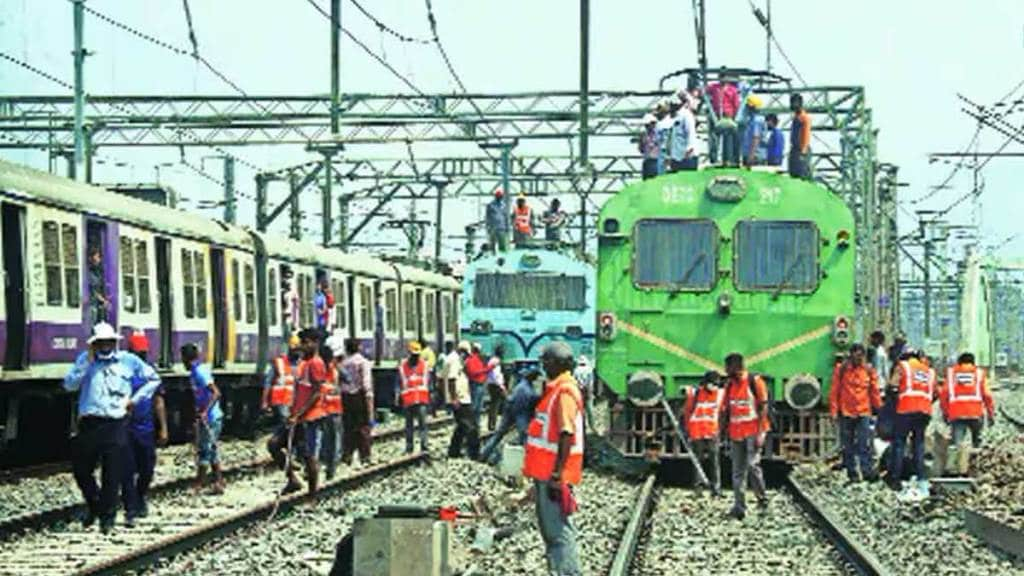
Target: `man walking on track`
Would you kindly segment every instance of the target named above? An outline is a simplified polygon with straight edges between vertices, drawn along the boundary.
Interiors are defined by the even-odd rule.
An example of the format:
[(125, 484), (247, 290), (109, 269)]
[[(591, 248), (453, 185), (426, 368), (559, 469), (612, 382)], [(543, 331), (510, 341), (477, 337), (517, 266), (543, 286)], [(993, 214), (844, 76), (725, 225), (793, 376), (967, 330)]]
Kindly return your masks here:
[(760, 507), (766, 508), (768, 504), (764, 479), (760, 463), (760, 456), (770, 425), (768, 413), (768, 395), (766, 383), (759, 375), (752, 375), (745, 370), (743, 355), (732, 353), (724, 359), (728, 380), (726, 386), (726, 403), (722, 414), (731, 445), (732, 479), (734, 503), (729, 515), (741, 521), (746, 515), (745, 493), (749, 477)]

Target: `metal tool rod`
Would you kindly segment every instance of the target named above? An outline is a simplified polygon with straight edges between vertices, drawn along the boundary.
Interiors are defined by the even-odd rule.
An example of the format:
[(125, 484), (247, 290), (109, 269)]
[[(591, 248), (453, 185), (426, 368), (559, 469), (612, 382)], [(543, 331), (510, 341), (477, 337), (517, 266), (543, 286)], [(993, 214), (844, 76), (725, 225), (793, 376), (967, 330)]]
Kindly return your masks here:
[(700, 481), (703, 486), (707, 487), (711, 486), (710, 482), (701, 465), (684, 434), (678, 420), (675, 416), (671, 407), (666, 399), (662, 396), (661, 403), (673, 426), (673, 429), (692, 463)]

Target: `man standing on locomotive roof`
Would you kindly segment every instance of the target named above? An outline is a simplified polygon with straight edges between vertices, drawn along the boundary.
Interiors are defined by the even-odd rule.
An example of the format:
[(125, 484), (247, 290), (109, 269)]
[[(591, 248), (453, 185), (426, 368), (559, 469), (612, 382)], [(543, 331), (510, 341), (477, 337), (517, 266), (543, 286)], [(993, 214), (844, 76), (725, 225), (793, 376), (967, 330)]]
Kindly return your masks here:
[(719, 387), (720, 376), (718, 372), (709, 371), (704, 374), (700, 386), (696, 388), (688, 388), (683, 418), (685, 423), (687, 435), (691, 442), (694, 451), (705, 471), (711, 470), (708, 475), (713, 496), (720, 496), (721, 483), (719, 430), (725, 395), (725, 391)]
[(723, 418), (731, 444), (732, 480), (734, 503), (729, 515), (739, 520), (744, 519), (746, 512), (745, 493), (749, 477), (760, 507), (766, 508), (768, 504), (764, 479), (760, 463), (760, 454), (770, 427), (767, 386), (760, 375), (751, 374), (745, 369), (743, 356), (733, 352), (724, 359), (727, 373), (726, 397)]
[(578, 385), (571, 374), (574, 364), (572, 350), (565, 342), (552, 342), (543, 349), (540, 360), (547, 379), (543, 395), (536, 406), (535, 415), (528, 428), (523, 471), (524, 476), (534, 480), (534, 493), (538, 523), (545, 546), (549, 573), (560, 575), (581, 575), (577, 547), (577, 530), (569, 517), (576, 511), (576, 503), (570, 486), (579, 484), (582, 477), (584, 442), (583, 404)]
[[(92, 336), (88, 340), (89, 350), (81, 352), (63, 383), (63, 389), (73, 392), (81, 390), (78, 400), (78, 433), (71, 441), (73, 474), (87, 506), (82, 525), (89, 527), (99, 518), (102, 532), (109, 532), (113, 527), (116, 514), (118, 490), (122, 482), (124, 452), (127, 444), (126, 429), (126, 418), (136, 404), (149, 400), (160, 385), (160, 378), (152, 368), (133, 354), (116, 350), (116, 344), (121, 338), (109, 324), (101, 322), (94, 327)], [(102, 464), (101, 487), (97, 486), (93, 473), (98, 462)], [(132, 382), (146, 382), (141, 387), (135, 388)]]
[(489, 246), (493, 253), (504, 252), (508, 251), (508, 238), (510, 227), (510, 212), (504, 197), (504, 191), (500, 188), (495, 191), (493, 200), (486, 205), (485, 222), (487, 230)]

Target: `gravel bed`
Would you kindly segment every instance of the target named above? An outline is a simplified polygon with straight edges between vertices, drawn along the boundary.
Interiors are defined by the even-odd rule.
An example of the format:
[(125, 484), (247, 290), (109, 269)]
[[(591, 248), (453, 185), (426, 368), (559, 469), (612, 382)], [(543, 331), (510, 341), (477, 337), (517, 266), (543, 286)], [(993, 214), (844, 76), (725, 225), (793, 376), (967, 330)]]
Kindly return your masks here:
[(716, 499), (707, 494), (698, 496), (690, 489), (664, 487), (660, 491), (647, 536), (636, 558), (633, 574), (657, 576), (669, 574), (800, 574), (804, 576), (846, 574), (834, 548), (814, 527), (787, 493), (770, 490), (768, 510), (757, 509), (752, 493), (749, 500), (748, 516), (741, 522), (725, 516), (732, 504), (730, 492)]

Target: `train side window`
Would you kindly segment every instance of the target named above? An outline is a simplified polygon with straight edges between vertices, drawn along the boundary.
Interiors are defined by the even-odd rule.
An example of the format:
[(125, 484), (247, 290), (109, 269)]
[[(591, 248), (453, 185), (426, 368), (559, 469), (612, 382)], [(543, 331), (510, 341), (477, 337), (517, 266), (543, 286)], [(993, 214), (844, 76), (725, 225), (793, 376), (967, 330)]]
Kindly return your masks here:
[(53, 221), (44, 221), (42, 225), (43, 253), (46, 278), (46, 305), (57, 306), (63, 305), (62, 275), (59, 224)]
[(332, 289), (335, 300), (335, 307), (336, 313), (335, 326), (340, 329), (346, 328), (347, 324), (347, 299), (346, 282), (342, 279), (336, 278), (332, 280), (333, 287)]
[(252, 264), (247, 263), (244, 268), (245, 272), (244, 279), (244, 295), (246, 312), (245, 317), (246, 323), (252, 324), (256, 322), (256, 307), (255, 303), (256, 299), (254, 281), (254, 270)]
[(424, 295), (424, 332), (432, 337), (436, 331), (436, 326), (435, 293), (428, 293)]
[(137, 293), (138, 299), (138, 312), (143, 314), (151, 312), (152, 308), (151, 303), (151, 286), (149, 272), (148, 247), (145, 240), (137, 240), (135, 244), (135, 267), (138, 285)]
[(820, 243), (816, 225), (809, 221), (784, 221), (744, 220), (737, 224), (734, 234), (734, 275), (737, 289), (747, 291), (769, 291), (781, 293), (812, 293), (817, 287), (819, 279), (818, 248)]
[(314, 295), (313, 280), (312, 276), (308, 274), (300, 274), (300, 284), (302, 292), (300, 293), (301, 321), (301, 325), (306, 327), (313, 326), (314, 322), (314, 304), (313, 299)]
[(719, 232), (712, 220), (656, 219), (644, 219), (636, 223), (634, 230), (633, 282), (638, 286), (672, 290), (709, 291), (714, 287), (717, 277), (718, 243)]
[(202, 252), (194, 251), (195, 260), (194, 271), (195, 269), (196, 305), (196, 310), (198, 318), (207, 318), (207, 292), (206, 279), (205, 256)]
[(67, 223), (61, 225), (62, 237), (63, 263), (66, 304), (69, 308), (77, 308), (81, 305), (80, 282), (80, 263), (78, 249), (78, 232), (76, 226)]
[(360, 327), (360, 331), (370, 331), (374, 330), (372, 313), (373, 309), (372, 287), (368, 284), (359, 284)]
[(454, 334), (456, 330), (456, 320), (453, 308), (453, 299), (451, 294), (444, 294), (442, 298), (444, 319), (445, 334)]
[(270, 267), (268, 271), (268, 285), (267, 290), (269, 303), (269, 323), (272, 327), (278, 325), (278, 297), (280, 288), (277, 281), (277, 273), (275, 267)]
[(241, 290), (242, 278), (239, 269), (239, 261), (234, 257), (231, 262), (232, 286), (232, 304), (234, 320), (239, 323), (242, 318), (242, 307)]
[(403, 306), (404, 328), (405, 331), (410, 334), (415, 335), (416, 329), (416, 315), (415, 290), (405, 291), (403, 295)]
[(193, 270), (193, 257), (191, 251), (183, 248), (181, 251), (181, 263), (182, 267), (184, 311), (185, 318), (191, 319), (196, 317), (195, 302), (195, 276)]
[(124, 311), (134, 313), (136, 310), (136, 281), (134, 253), (131, 238), (126, 236), (120, 236), (121, 277), (123, 294), (122, 297), (122, 307)]
[(390, 288), (385, 291), (385, 331), (392, 333), (397, 331), (397, 289), (393, 288)]

